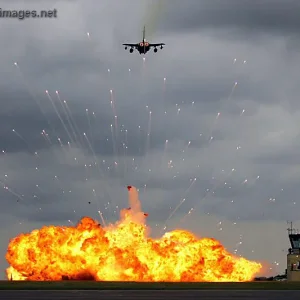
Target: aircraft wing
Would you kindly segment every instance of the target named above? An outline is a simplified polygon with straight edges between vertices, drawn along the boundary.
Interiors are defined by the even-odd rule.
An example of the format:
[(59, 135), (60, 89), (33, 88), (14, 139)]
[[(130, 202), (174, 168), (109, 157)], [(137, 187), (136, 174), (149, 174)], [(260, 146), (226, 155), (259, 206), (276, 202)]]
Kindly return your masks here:
[(139, 44), (127, 44), (129, 43), (125, 44), (127, 43), (121, 45), (125, 46), (138, 48)]
[(149, 44), (150, 47), (154, 47), (163, 46), (166, 44), (164, 43), (157, 43), (155, 44)]

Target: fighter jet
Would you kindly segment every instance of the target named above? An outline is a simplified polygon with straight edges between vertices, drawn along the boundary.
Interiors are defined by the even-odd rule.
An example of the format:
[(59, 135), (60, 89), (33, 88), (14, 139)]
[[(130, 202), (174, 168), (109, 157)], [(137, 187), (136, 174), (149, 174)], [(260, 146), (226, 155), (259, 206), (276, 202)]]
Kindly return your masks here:
[(163, 46), (166, 44), (162, 43), (152, 44), (146, 41), (145, 36), (145, 27), (144, 25), (143, 32), (143, 37), (142, 42), (135, 44), (122, 44), (125, 46), (125, 50), (127, 50), (129, 46), (130, 47), (129, 52), (132, 54), (135, 48), (140, 54), (145, 54), (152, 48), (154, 48), (154, 52), (155, 54), (158, 50), (157, 47), (160, 47), (160, 49), (163, 49)]

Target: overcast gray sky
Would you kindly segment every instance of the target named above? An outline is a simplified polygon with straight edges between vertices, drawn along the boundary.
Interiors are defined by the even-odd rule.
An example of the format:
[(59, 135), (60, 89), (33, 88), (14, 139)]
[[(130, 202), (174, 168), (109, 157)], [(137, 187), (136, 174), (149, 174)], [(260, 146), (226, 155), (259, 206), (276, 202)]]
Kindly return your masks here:
[[(299, 218), (299, 201), (300, 157), (299, 52), (299, 1), (264, 1), (260, 4), (245, 0), (105, 1), (25, 1), (1, 1), (1, 9), (57, 9), (57, 19), (0, 19), (1, 57), (0, 85), (1, 89), (0, 132), (0, 179), (5, 187), (0, 192), (2, 204), (1, 214), (0, 269), (6, 268), (5, 255), (9, 239), (21, 232), (49, 224), (69, 224), (86, 215), (98, 218), (97, 210), (102, 210), (107, 220), (116, 221), (118, 209), (127, 205), (127, 184), (139, 187), (143, 209), (150, 213), (149, 220), (154, 237), (165, 230), (182, 227), (202, 236), (219, 238), (227, 248), (249, 258), (265, 262), (273, 273), (284, 272), (286, 260), (286, 251), (289, 246), (286, 229), (286, 220), (297, 222)], [(156, 53), (150, 52), (144, 57), (124, 50), (122, 43), (135, 43), (141, 41), (143, 24), (146, 24), (146, 38), (151, 42), (164, 42), (167, 46)], [(174, 215), (165, 223), (172, 212)]]

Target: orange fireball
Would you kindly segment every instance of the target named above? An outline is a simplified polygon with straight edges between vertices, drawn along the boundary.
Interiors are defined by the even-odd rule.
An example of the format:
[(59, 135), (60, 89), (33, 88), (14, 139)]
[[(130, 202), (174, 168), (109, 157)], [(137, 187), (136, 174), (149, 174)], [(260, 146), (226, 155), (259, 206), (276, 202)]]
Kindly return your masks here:
[(210, 282), (249, 281), (262, 269), (262, 264), (231, 255), (217, 240), (209, 238), (199, 239), (190, 232), (182, 230), (177, 230), (167, 233), (161, 239), (152, 239), (147, 236), (147, 227), (145, 223), (145, 215), (141, 210), (137, 190), (132, 186), (128, 187), (129, 194), (130, 210), (126, 209), (122, 210), (120, 221), (105, 228), (101, 227), (99, 223), (88, 217), (84, 217), (75, 227), (53, 226), (44, 227), (27, 234), (21, 234), (10, 241), (6, 256), (10, 266), (6, 271), (8, 279), (17, 280), (62, 280), (66, 278), (71, 279), (91, 279), (99, 281), (133, 281), (156, 282), (160, 281), (179, 282), (194, 282), (205, 281)]

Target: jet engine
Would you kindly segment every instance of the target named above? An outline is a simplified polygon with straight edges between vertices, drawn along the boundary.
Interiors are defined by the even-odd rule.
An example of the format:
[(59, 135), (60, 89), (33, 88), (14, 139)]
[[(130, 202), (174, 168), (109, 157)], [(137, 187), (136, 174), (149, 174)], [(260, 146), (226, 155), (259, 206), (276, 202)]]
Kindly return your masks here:
[(158, 49), (156, 48), (154, 48), (154, 52), (157, 53)]
[(134, 49), (132, 48), (129, 50), (131, 54), (132, 52), (133, 54)]

